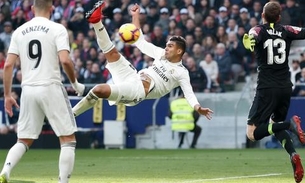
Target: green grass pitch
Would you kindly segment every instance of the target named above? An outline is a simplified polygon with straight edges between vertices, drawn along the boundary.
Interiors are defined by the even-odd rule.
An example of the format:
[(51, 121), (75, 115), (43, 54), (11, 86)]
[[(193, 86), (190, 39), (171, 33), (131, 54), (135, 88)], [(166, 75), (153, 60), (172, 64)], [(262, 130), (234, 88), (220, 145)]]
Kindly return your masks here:
[[(96, 150), (86, 149), (76, 149), (76, 156), (75, 167), (70, 182), (73, 183), (210, 183), (214, 182), (235, 183), (294, 183), (294, 181), (291, 164), (288, 156), (283, 149), (272, 150), (256, 149), (243, 149), (237, 150), (219, 149), (181, 150), (137, 150), (133, 149), (119, 150), (108, 150), (100, 149)], [(28, 151), (11, 175), (10, 183), (57, 183), (59, 150), (32, 150)], [(7, 150), (0, 150), (0, 162), (2, 167), (7, 151)], [(305, 149), (298, 149), (299, 154), (305, 158)]]

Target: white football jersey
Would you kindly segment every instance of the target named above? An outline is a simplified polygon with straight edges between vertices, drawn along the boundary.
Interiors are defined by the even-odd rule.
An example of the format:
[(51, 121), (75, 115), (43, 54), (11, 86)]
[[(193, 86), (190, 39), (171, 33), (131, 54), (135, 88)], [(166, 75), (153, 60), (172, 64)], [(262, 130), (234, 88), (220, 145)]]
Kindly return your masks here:
[(51, 83), (61, 83), (61, 76), (59, 60), (58, 55), (58, 51), (65, 50), (71, 51), (70, 50), (68, 34), (66, 28), (62, 25), (49, 20), (49, 19), (41, 17), (35, 17), (18, 28), (14, 31), (8, 51), (8, 53), (19, 55), (21, 64), (22, 78), (22, 85), (47, 85)]
[(173, 89), (180, 86), (183, 92), (185, 97), (189, 103), (193, 107), (199, 103), (193, 91), (192, 87), (190, 83), (190, 79), (188, 70), (183, 66), (181, 61), (177, 63), (173, 63), (164, 58), (165, 50), (150, 43), (145, 40), (143, 35), (141, 34), (140, 38), (135, 44), (141, 51), (143, 53), (149, 56), (154, 59), (153, 65), (144, 70), (139, 71), (139, 73), (143, 72), (148, 74), (154, 81), (155, 85), (153, 90), (147, 95), (146, 99), (152, 99), (159, 98), (169, 93)]

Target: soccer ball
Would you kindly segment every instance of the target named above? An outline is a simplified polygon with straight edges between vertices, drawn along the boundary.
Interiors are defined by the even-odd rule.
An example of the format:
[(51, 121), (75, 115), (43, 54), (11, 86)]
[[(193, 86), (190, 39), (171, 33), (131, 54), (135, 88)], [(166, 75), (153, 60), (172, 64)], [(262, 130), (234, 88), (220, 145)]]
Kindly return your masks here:
[(131, 44), (135, 43), (138, 39), (140, 35), (140, 31), (134, 24), (130, 23), (125, 23), (127, 24), (123, 24), (119, 29), (119, 36), (122, 42), (123, 41), (124, 43)]

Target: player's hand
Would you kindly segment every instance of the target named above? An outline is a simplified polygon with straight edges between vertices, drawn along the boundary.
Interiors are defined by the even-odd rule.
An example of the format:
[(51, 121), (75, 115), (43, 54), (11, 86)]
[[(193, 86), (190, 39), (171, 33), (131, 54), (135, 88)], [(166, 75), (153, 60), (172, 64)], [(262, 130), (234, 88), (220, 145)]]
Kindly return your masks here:
[(72, 86), (75, 91), (76, 91), (77, 95), (78, 96), (82, 96), (84, 92), (85, 88), (85, 86), (83, 84), (79, 83), (78, 82), (78, 81), (73, 82), (75, 83), (71, 83)]
[(137, 15), (141, 14), (140, 13), (140, 8), (141, 8), (136, 2), (130, 9), (130, 13), (132, 16)]
[(199, 114), (204, 115), (207, 119), (211, 120), (212, 118), (213, 111), (211, 109), (207, 108), (199, 107), (197, 111)]
[(253, 35), (244, 34), (243, 39), (243, 43), (244, 47), (252, 52), (254, 51), (255, 41), (254, 37), (253, 36)]
[(15, 106), (17, 108), (19, 108), (19, 106), (16, 101), (12, 96), (8, 97), (5, 97), (4, 102), (5, 110), (11, 118), (13, 115), (12, 107)]

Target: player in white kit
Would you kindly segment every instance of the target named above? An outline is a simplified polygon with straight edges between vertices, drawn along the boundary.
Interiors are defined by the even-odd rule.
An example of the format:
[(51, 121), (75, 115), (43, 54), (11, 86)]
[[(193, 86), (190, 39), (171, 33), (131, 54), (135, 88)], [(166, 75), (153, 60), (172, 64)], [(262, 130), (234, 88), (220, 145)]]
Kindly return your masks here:
[[(108, 62), (106, 66), (112, 75), (112, 78), (115, 84), (98, 84), (77, 104), (73, 108), (73, 113), (77, 116), (94, 106), (98, 98), (103, 98), (108, 99), (110, 104), (117, 104), (122, 103), (128, 106), (133, 106), (145, 99), (152, 99), (159, 98), (167, 94), (173, 89), (179, 86), (182, 88), (185, 97), (191, 106), (199, 113), (210, 119), (213, 111), (208, 108), (201, 107), (192, 89), (190, 82), (189, 74), (187, 70), (182, 64), (182, 55), (184, 54), (186, 45), (185, 39), (179, 36), (173, 36), (168, 40), (165, 50), (146, 41), (142, 33), (139, 39), (135, 44), (143, 53), (155, 59), (152, 66), (137, 72), (130, 62), (125, 59), (117, 50), (112, 43), (104, 26), (101, 21), (102, 15), (102, 9), (106, 6), (104, 1), (97, 2), (92, 10), (86, 13), (86, 18), (93, 26), (97, 36), (97, 41)], [(133, 17), (133, 22), (139, 29), (139, 15), (140, 9), (138, 5), (134, 5), (131, 10), (131, 13)]]
[(69, 101), (66, 90), (61, 82), (60, 62), (75, 91), (81, 96), (84, 91), (84, 85), (77, 82), (74, 72), (74, 66), (69, 56), (70, 49), (67, 31), (63, 25), (50, 21), (49, 18), (53, 10), (53, 0), (35, 0), (32, 9), (35, 15), (33, 19), (16, 29), (12, 36), (11, 42), (8, 50), (8, 54), (4, 68), (4, 88), (5, 110), (11, 117), (12, 113), (12, 106), (18, 106), (15, 100), (11, 95), (12, 74), (15, 63), (18, 57), (20, 58), (22, 75), (22, 92), (20, 104), (20, 113), (17, 130), (18, 141), (10, 150), (7, 155), (3, 168), (0, 174), (0, 183), (6, 183), (10, 176), (11, 171), (19, 161), (32, 144), (34, 140), (38, 138), (42, 129), (44, 118), (47, 118), (55, 133), (59, 138), (61, 146), (61, 150), (59, 160), (59, 183), (67, 183), (73, 170), (74, 162), (76, 141), (74, 133), (77, 129), (75, 119), (72, 112), (72, 108)]

